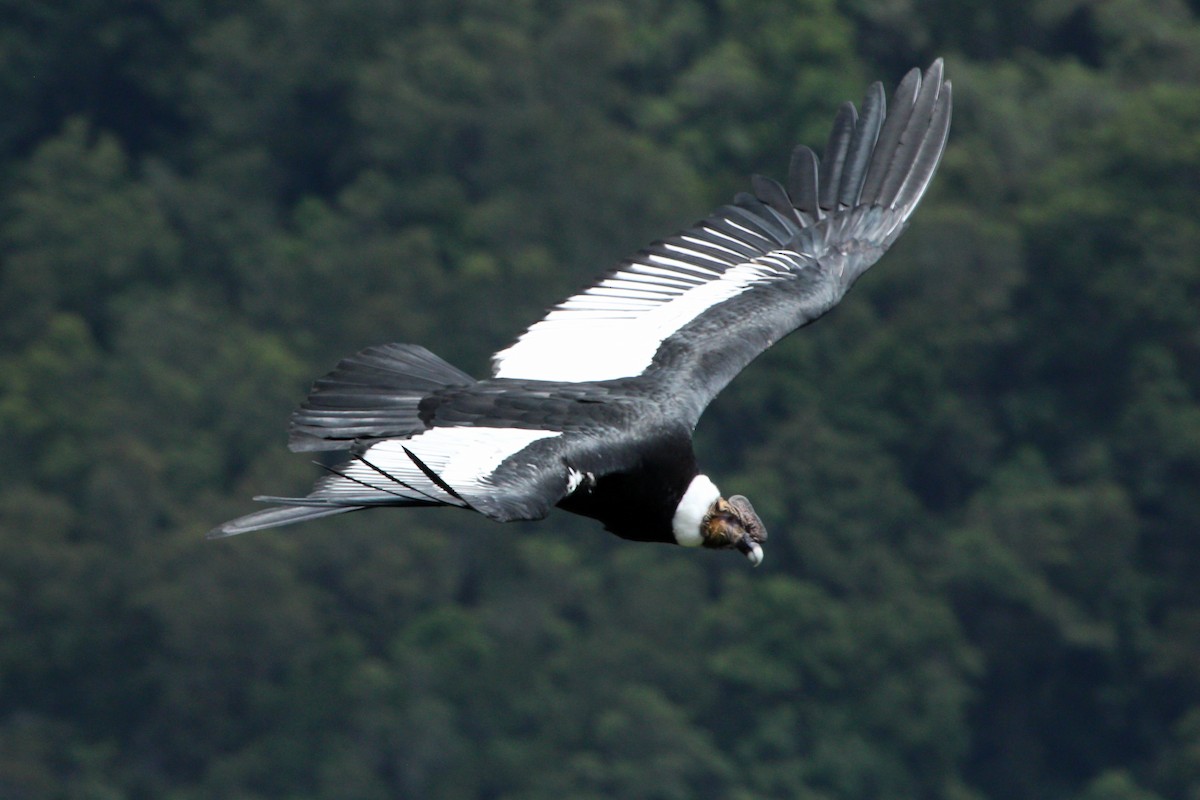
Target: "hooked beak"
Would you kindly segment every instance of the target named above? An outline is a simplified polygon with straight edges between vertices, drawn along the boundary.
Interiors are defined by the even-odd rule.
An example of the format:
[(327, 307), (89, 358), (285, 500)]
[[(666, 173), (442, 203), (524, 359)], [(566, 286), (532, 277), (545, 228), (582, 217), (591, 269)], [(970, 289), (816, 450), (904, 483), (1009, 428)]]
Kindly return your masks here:
[(759, 566), (763, 559), (764, 554), (761, 545), (746, 534), (736, 543), (736, 548), (747, 557), (753, 567)]

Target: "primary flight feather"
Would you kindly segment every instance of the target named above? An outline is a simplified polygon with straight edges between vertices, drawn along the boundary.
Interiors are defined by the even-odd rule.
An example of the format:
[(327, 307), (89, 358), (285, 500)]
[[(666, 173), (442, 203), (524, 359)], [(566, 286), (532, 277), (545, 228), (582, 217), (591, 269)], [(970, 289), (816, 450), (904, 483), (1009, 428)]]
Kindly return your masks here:
[(757, 566), (767, 533), (746, 497), (725, 497), (697, 467), (691, 433), (707, 405), (751, 360), (784, 336), (824, 315), (901, 234), (932, 178), (945, 148), (951, 117), (951, 88), (939, 59), (923, 73), (913, 70), (899, 83), (888, 110), (880, 83), (869, 87), (860, 113), (848, 102), (837, 113), (822, 162), (804, 145), (793, 152), (786, 186), (756, 175), (751, 194), (742, 194), (694, 226), (644, 249), (583, 291), (557, 305), (493, 358), (493, 377), (476, 380), (418, 345), (394, 344), (372, 347), (346, 359), (319, 381), (291, 419), (289, 447), (298, 451), (346, 450), (350, 458), (321, 477), (306, 497), (258, 497), (275, 506), (228, 522), (208, 534), (215, 538), (379, 506), (455, 505), (500, 521), (541, 519), (554, 506), (598, 520), (621, 538), (741, 551)]

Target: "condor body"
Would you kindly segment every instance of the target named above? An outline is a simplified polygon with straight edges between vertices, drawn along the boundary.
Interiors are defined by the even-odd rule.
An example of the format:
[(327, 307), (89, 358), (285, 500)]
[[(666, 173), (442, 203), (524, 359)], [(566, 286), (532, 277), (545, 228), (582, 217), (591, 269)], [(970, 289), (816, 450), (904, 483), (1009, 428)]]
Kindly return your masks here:
[(723, 497), (709, 478), (701, 474), (692, 447), (692, 433), (705, 407), (750, 361), (782, 337), (824, 315), (901, 234), (937, 168), (950, 127), (951, 93), (940, 59), (924, 73), (912, 70), (895, 90), (889, 113), (879, 83), (868, 89), (860, 114), (847, 102), (835, 117), (823, 163), (803, 145), (793, 152), (786, 186), (755, 175), (752, 188), (699, 223), (646, 248), (550, 311), (493, 359), (493, 376), (478, 381), (418, 345), (394, 344), (373, 347), (346, 359), (317, 383), (291, 421), (290, 448), (300, 451), (347, 450), (350, 458), (321, 477), (307, 497), (260, 497), (275, 506), (226, 523), (209, 534), (217, 537), (374, 507), (446, 505), (472, 510), (498, 521), (544, 518), (553, 506), (598, 520), (610, 531), (626, 539), (736, 549), (758, 564), (767, 532), (744, 496)]

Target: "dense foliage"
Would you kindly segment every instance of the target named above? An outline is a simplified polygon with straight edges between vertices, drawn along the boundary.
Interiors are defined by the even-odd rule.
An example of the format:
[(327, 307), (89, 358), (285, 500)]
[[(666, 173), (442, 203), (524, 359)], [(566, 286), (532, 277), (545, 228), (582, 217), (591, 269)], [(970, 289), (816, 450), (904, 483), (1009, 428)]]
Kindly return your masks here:
[[(1145, 800), (1200, 797), (1200, 88), (1200, 8), (1194, 0), (793, 0), (442, 0), (59, 2), (4, 0), (0, 42), (0, 786), (2, 798), (494, 798), (703, 798)], [(283, 447), (285, 420), (311, 380), (348, 352), (386, 341), (419, 342), (474, 373), (544, 308), (642, 244), (695, 219), (745, 186), (748, 172), (782, 173), (792, 141), (820, 144), (836, 103), (944, 54), (957, 99), (950, 150), (911, 231), (829, 318), (771, 350), (714, 403), (698, 432), (702, 463), (726, 490), (750, 495), (773, 534), (761, 570), (733, 556), (620, 542), (571, 517), (501, 527), (453, 510), (368, 513), (216, 543), (202, 539), (208, 527), (251, 508), (251, 494), (304, 492), (315, 469)]]

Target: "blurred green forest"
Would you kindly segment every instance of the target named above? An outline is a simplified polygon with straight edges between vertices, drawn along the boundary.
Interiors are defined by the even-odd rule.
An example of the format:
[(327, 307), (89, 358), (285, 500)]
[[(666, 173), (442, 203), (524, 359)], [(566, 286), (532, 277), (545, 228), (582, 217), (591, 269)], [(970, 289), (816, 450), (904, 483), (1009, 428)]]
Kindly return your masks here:
[[(1200, 2), (1193, 0), (225, 0), (0, 0), (0, 796), (8, 800), (487, 799), (1200, 800)], [(774, 347), (717, 399), (697, 431), (701, 462), (726, 491), (750, 495), (773, 534), (762, 569), (732, 555), (625, 543), (570, 515), (503, 527), (457, 511), (379, 511), (214, 543), (202, 537), (212, 525), (253, 509), (252, 494), (304, 492), (317, 469), (285, 448), (286, 418), (314, 378), (365, 345), (418, 342), (473, 373), (548, 306), (641, 246), (705, 215), (760, 173), (782, 176), (793, 142), (821, 145), (837, 103), (942, 54), (957, 101), (949, 151), (911, 230), (830, 317)]]

